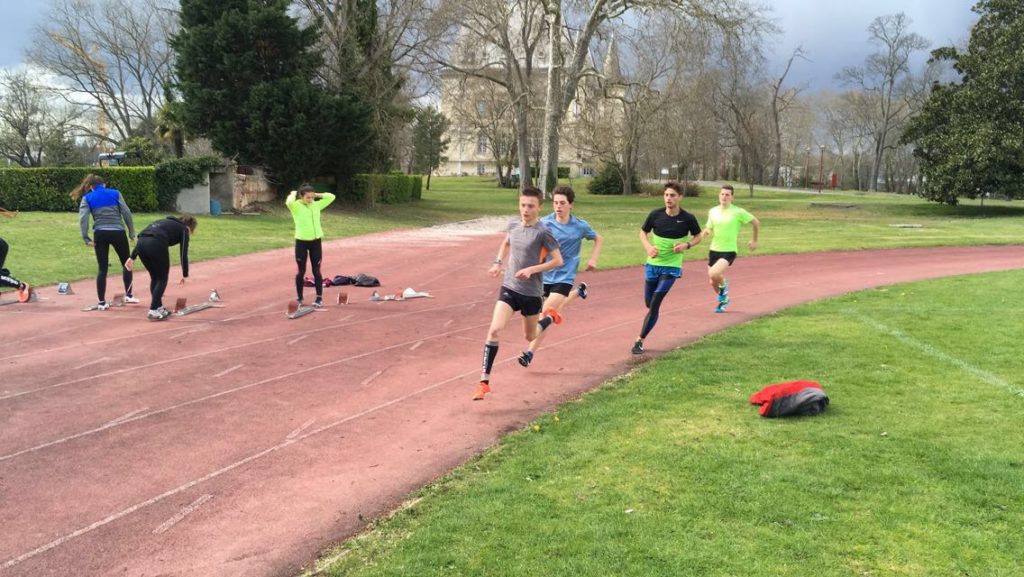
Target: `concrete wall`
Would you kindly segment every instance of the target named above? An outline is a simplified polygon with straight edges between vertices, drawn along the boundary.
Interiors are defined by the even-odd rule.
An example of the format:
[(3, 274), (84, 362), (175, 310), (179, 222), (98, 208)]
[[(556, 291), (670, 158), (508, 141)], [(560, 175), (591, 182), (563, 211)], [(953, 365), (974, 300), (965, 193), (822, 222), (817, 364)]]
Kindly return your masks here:
[(179, 193), (176, 200), (176, 211), (181, 213), (192, 214), (210, 214), (210, 201), (211, 197), (209, 181), (209, 174), (203, 182), (187, 189), (182, 189)]
[(262, 170), (256, 168), (253, 175), (234, 174), (233, 198), (232, 207), (236, 210), (241, 210), (250, 205), (257, 202), (274, 202), (277, 198), (275, 190), (266, 179)]

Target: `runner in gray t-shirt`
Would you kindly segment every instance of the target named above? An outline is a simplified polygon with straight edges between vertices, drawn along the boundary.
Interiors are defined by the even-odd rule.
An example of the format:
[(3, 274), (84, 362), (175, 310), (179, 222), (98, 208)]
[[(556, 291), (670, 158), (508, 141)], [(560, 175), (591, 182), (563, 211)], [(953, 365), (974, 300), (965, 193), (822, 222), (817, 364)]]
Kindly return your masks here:
[(507, 233), (489, 273), (495, 278), (501, 270), (504, 258), (508, 257), (508, 263), (498, 301), (495, 305), (484, 351), (481, 381), (474, 400), (482, 400), (489, 391), (490, 374), (498, 349), (498, 334), (507, 324), (514, 312), (519, 311), (523, 318), (524, 333), (528, 342), (533, 340), (539, 332), (538, 322), (543, 303), (542, 272), (562, 266), (563, 262), (558, 243), (550, 231), (539, 223), (539, 212), (542, 199), (541, 191), (533, 187), (527, 187), (521, 191), (519, 199), (520, 220), (510, 223)]

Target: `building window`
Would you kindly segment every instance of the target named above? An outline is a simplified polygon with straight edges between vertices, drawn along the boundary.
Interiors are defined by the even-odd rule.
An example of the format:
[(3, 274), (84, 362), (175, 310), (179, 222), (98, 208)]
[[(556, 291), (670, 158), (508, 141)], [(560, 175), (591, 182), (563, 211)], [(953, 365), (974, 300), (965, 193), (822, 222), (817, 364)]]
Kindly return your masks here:
[(582, 175), (585, 176), (593, 176), (595, 173), (595, 169), (592, 167), (586, 166), (582, 168)]
[(486, 174), (486, 170), (487, 168), (485, 163), (478, 163), (477, 168), (477, 175), (482, 176)]
[(486, 135), (481, 134), (478, 139), (477, 150), (477, 154), (484, 154), (488, 153), (489, 147), (489, 141)]

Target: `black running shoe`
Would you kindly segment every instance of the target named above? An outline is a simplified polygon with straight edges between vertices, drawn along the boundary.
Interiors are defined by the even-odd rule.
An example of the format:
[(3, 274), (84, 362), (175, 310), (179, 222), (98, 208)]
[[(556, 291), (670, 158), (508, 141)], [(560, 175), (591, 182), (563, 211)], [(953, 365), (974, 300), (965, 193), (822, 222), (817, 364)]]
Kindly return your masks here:
[(643, 354), (644, 350), (643, 345), (643, 339), (639, 339), (634, 342), (631, 352), (635, 355)]
[(532, 361), (533, 357), (533, 352), (529, 351), (524, 351), (518, 358), (519, 364), (524, 367), (528, 367)]
[(316, 308), (320, 308), (324, 306), (323, 305), (322, 297), (317, 296), (315, 299), (312, 306)]
[(579, 297), (583, 299), (586, 299), (588, 295), (588, 287), (585, 282), (581, 282), (577, 288), (576, 291)]

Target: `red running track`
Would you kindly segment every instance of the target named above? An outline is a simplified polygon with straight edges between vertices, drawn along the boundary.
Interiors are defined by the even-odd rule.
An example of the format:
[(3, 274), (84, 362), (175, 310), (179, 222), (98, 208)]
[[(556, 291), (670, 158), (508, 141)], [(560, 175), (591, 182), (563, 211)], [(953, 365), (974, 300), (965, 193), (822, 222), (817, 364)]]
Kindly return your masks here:
[[(378, 275), (388, 293), (411, 287), (436, 297), (398, 302), (369, 302), (370, 289), (347, 288), (353, 302), (293, 320), (284, 319), (292, 275), (291, 249), (198, 263), (186, 288), (171, 287), (168, 302), (180, 295), (198, 303), (217, 287), (226, 306), (155, 324), (146, 320), (144, 305), (80, 313), (93, 299), (91, 282), (76, 283), (77, 295), (60, 297), (52, 287), (41, 289), (42, 302), (0, 307), (3, 347), (0, 360), (0, 576), (76, 575), (275, 576), (295, 574), (324, 548), (358, 532), (369, 519), (396, 507), (407, 495), (493, 444), (501, 435), (614, 376), (626, 372), (637, 360), (628, 351), (644, 316), (640, 267), (581, 275), (591, 286), (591, 297), (568, 308), (565, 323), (552, 329), (531, 368), (523, 369), (514, 361), (524, 344), (518, 318), (505, 330), (488, 399), (472, 403), (486, 329), (499, 284), (485, 273), (501, 238), (489, 228), (486, 234), (414, 231), (326, 242), (324, 273)], [(706, 285), (703, 262), (692, 261), (666, 301), (660, 323), (647, 340), (647, 359), (726, 327), (805, 302), (876, 286), (945, 276), (1024, 267), (1024, 246), (872, 251), (741, 258), (731, 272), (733, 303), (726, 314), (713, 314), (714, 296)], [(340, 289), (328, 288), (329, 303)]]

